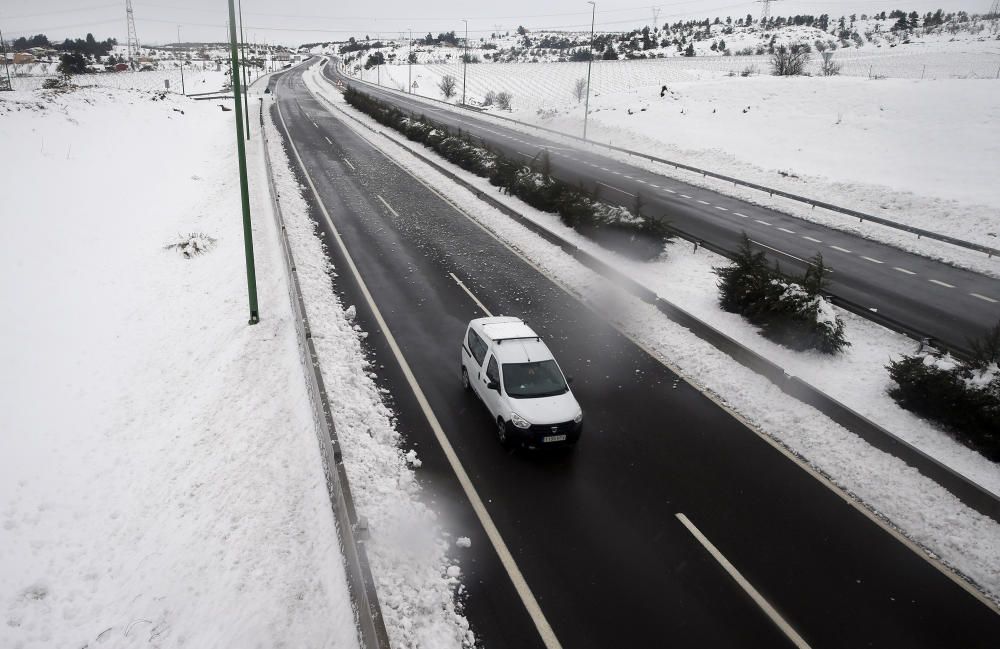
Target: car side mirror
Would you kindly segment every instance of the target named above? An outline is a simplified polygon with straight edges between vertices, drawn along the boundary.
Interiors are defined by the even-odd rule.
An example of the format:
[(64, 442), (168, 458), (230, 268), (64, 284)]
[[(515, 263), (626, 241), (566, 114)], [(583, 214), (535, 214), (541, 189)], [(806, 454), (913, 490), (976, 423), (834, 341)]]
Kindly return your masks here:
[(500, 386), (499, 381), (495, 380), (490, 380), (487, 385), (487, 388), (492, 390), (496, 390), (498, 393), (500, 390)]

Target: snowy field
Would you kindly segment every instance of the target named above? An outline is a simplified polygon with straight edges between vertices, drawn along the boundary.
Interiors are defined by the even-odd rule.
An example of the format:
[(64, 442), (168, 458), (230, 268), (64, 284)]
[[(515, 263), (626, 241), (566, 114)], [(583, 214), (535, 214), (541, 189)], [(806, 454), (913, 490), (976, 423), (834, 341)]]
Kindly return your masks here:
[[(215, 63), (207, 64), (203, 70), (200, 66), (185, 68), (183, 86), (179, 68), (170, 66), (168, 61), (159, 69), (151, 71), (122, 72), (85, 74), (74, 77), (74, 84), (82, 86), (91, 86), (121, 90), (134, 90), (149, 91), (168, 90), (173, 93), (181, 93), (183, 87), (188, 94), (219, 91), (228, 81), (228, 76), (224, 70), (215, 70)], [(24, 69), (10, 79), (15, 90), (24, 92), (42, 89), (45, 79), (56, 78), (56, 63), (15, 66)]]
[[(1000, 206), (1000, 186), (993, 180), (1000, 170), (1000, 83), (994, 79), (872, 79), (848, 76), (779, 78), (764, 74), (744, 77), (697, 69), (698, 59), (674, 59), (596, 62), (588, 134), (592, 139), (730, 175), (989, 246), (1000, 247), (1000, 227), (995, 216)], [(582, 133), (583, 106), (572, 93), (573, 81), (587, 76), (585, 63), (471, 64), (468, 84), (469, 102), (479, 102), (487, 90), (507, 90), (513, 94), (513, 112), (500, 114), (577, 136)], [(859, 226), (853, 220), (798, 204), (649, 163), (651, 169), (789, 212), (993, 275), (1000, 274), (997, 260), (928, 242), (878, 226)], [(454, 74), (461, 84), (461, 66), (416, 65), (413, 72), (418, 94), (440, 98), (437, 82), (443, 74)], [(380, 72), (383, 85), (406, 85), (407, 66), (384, 66)], [(1000, 62), (996, 44), (964, 44), (963, 48), (979, 47), (978, 57)], [(850, 53), (867, 59), (896, 60), (900, 55), (867, 50)], [(745, 57), (714, 57), (708, 64), (730, 63)], [(657, 76), (657, 69), (674, 72)], [(926, 61), (917, 53), (908, 58)]]
[[(908, 537), (976, 581), (996, 599), (1000, 594), (1000, 525), (966, 507), (946, 491), (894, 457), (877, 450), (811, 408), (782, 393), (777, 388), (664, 317), (655, 308), (628, 297), (560, 250), (481, 202), (387, 140), (357, 127), (359, 132), (370, 138), (418, 177), (447, 194), (462, 209), (561, 283), (606, 313), (616, 313), (615, 325), (680, 373), (725, 404), (752, 427), (790, 449), (841, 488), (887, 518)], [(835, 395), (919, 447), (997, 493), (1000, 489), (996, 466), (952, 440), (931, 425), (903, 411), (884, 394), (888, 379), (882, 366), (889, 356), (912, 352), (912, 342), (842, 311), (852, 346), (842, 357), (829, 358), (786, 351), (761, 338), (738, 317), (720, 312), (715, 303), (714, 277), (709, 269), (723, 260), (703, 250), (693, 255), (684, 243), (671, 246), (666, 259), (652, 264), (638, 264), (602, 250), (560, 224), (555, 216), (542, 213), (512, 198), (499, 195), (511, 206), (604, 260), (806, 380)], [(346, 105), (338, 92), (316, 76), (305, 75), (311, 88), (344, 110), (383, 131), (374, 121)], [(498, 196), (485, 180), (443, 163), (485, 192)]]
[[(326, 491), (277, 240), (264, 183), (252, 186), (262, 323), (249, 327), (233, 117), (212, 104), (145, 92), (87, 88), (67, 94), (5, 93), (0, 98), (0, 135), (10, 164), (0, 178), (4, 235), (0, 241), (0, 290), (7, 314), (0, 321), (0, 358), (4, 388), (0, 393), (0, 647), (354, 647), (357, 640), (334, 521)], [(201, 233), (209, 250), (189, 258), (168, 246), (189, 233)], [(252, 176), (261, 178), (260, 152), (251, 148)]]

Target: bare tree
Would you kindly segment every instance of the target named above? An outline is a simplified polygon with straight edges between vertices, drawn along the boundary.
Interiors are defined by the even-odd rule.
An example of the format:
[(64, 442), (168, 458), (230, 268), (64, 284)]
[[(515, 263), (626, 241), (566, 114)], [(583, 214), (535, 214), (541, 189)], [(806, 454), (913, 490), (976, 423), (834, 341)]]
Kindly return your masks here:
[(506, 91), (502, 91), (497, 94), (496, 99), (496, 103), (497, 107), (503, 110), (511, 110), (512, 94)]
[(808, 52), (794, 44), (791, 48), (784, 46), (779, 46), (773, 53), (771, 62), (773, 74), (777, 76), (789, 76), (802, 75), (808, 62), (810, 57)]
[(574, 82), (573, 89), (573, 95), (578, 102), (582, 101), (586, 93), (587, 89), (587, 82), (585, 78), (580, 78)]
[(438, 86), (446, 100), (452, 98), (456, 93), (457, 82), (455, 77), (451, 75), (444, 75), (439, 82)]
[(833, 62), (833, 51), (823, 51), (822, 54), (823, 60), (820, 69), (822, 76), (832, 76), (839, 75), (841, 70), (841, 64)]

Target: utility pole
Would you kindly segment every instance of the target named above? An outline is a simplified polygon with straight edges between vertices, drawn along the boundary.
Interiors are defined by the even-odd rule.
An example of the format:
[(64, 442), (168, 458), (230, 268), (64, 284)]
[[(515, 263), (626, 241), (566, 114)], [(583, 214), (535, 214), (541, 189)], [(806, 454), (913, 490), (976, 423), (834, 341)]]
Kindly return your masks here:
[(412, 64), (413, 60), (412, 43), (412, 29), (409, 29), (409, 40), (408, 63), (408, 93), (412, 93)]
[[(182, 95), (186, 95), (184, 75), (184, 65), (185, 61), (182, 55), (180, 61), (180, 70), (182, 86)], [(181, 26), (177, 25), (177, 48), (178, 52), (180, 51), (181, 37)]]
[(245, 145), (243, 137), (243, 111), (239, 73), (239, 54), (237, 42), (234, 0), (228, 0), (229, 18), (229, 34), (232, 69), (233, 94), (235, 101), (236, 133), (242, 207), (245, 250), (250, 314), (249, 324), (253, 325), (259, 323), (259, 317), (252, 236)]
[(464, 54), (463, 57), (463, 84), (462, 105), (466, 105), (466, 89), (467, 67), (469, 61), (468, 46), (468, 19), (463, 19), (465, 26)]
[(587, 90), (587, 95), (585, 105), (585, 110), (583, 134), (583, 139), (587, 140), (587, 128), (589, 112), (589, 101), (591, 86), (591, 72), (594, 55), (594, 34), (596, 14), (596, 2), (592, 1), (587, 2), (592, 5), (592, 30), (590, 48), (590, 55), (588, 59)]
[[(376, 58), (377, 80), (377, 85), (380, 86), (380, 59)], [(382, 44), (380, 40), (380, 36), (377, 31), (376, 38), (376, 42), (380, 47), (376, 50), (380, 57), (382, 56), (381, 52), (382, 48)]]
[(138, 61), (134, 60), (141, 55), (140, 46), (137, 36), (134, 19), (134, 14), (131, 0), (126, 0), (127, 28), (127, 48), (129, 64), (132, 69), (136, 69)]
[(241, 65), (240, 70), (243, 80), (243, 86), (244, 98), (243, 105), (245, 113), (244, 118), (246, 133), (246, 139), (250, 140), (250, 125), (248, 113), (248, 81), (249, 72), (246, 67), (246, 59), (245, 38), (243, 30), (242, 17), (241, 0), (239, 0), (239, 21), (240, 37)]

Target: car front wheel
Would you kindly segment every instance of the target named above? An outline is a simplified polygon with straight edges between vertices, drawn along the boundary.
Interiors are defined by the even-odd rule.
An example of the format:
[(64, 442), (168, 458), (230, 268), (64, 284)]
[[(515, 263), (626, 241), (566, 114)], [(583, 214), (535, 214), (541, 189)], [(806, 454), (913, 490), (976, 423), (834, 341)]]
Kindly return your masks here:
[(507, 431), (507, 425), (501, 417), (497, 417), (497, 437), (502, 447), (506, 448), (509, 447), (509, 439)]
[(461, 371), (462, 379), (462, 385), (463, 389), (467, 391), (471, 390), (471, 386), (466, 368), (463, 366)]

